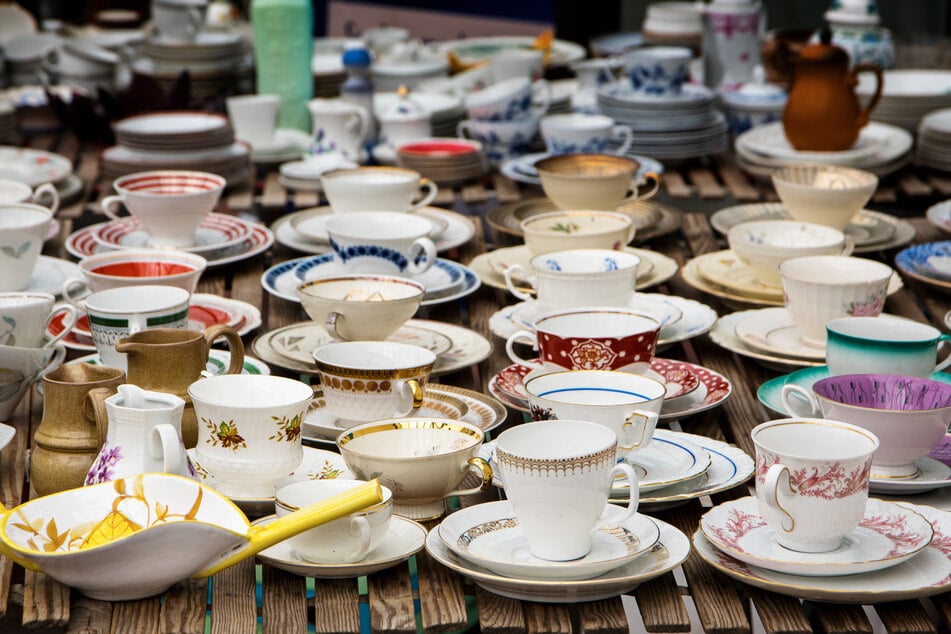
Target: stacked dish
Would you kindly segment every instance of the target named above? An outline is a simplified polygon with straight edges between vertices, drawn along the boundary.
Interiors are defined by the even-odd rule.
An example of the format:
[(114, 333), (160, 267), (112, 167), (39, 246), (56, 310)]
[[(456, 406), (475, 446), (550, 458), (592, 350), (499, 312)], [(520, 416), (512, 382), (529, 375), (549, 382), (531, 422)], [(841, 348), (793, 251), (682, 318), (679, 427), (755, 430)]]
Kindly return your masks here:
[[(460, 97), (437, 92), (412, 91), (412, 99), (423, 107), (430, 115), (431, 134), (435, 137), (454, 137), (457, 124), (465, 118), (465, 108)], [(395, 92), (376, 92), (374, 96), (374, 110), (378, 117), (380, 113), (389, 111), (400, 96)]]
[(0, 145), (15, 145), (17, 140), (17, 133), (16, 112), (14, 107), (6, 101), (0, 100)]
[[(906, 275), (933, 288), (951, 294), (951, 242), (944, 241), (914, 245), (903, 250), (896, 255), (895, 262), (897, 268)], [(944, 210), (949, 205), (944, 204)]]
[[(45, 183), (51, 183), (57, 190), (61, 206), (75, 202), (84, 192), (84, 183), (80, 177), (72, 173), (73, 165), (69, 159), (61, 155), (34, 149), (0, 145), (0, 179), (12, 180), (27, 184), (34, 189)], [(53, 222), (50, 230), (58, 230), (58, 224)]]
[(253, 58), (249, 53), (247, 44), (239, 33), (203, 31), (191, 42), (166, 40), (160, 37), (147, 39), (143, 49), (144, 55), (133, 62), (135, 72), (151, 77), (164, 89), (170, 89), (185, 69), (189, 72), (191, 95), (193, 99), (204, 99), (231, 92), (238, 94), (253, 92)]
[[(880, 101), (870, 116), (874, 120), (903, 128), (909, 132), (915, 133), (923, 117), (929, 112), (943, 108), (951, 107), (951, 70), (925, 69), (918, 70), (905, 69), (884, 71), (883, 86)], [(874, 94), (875, 82), (872, 74), (861, 74), (856, 91), (863, 103)]]
[(112, 180), (131, 173), (163, 169), (193, 169), (217, 174), (225, 178), (229, 186), (246, 182), (250, 177), (250, 155), (248, 145), (234, 141), (233, 132), (225, 116), (207, 113), (183, 111), (138, 115), (121, 120), (113, 125), (118, 144), (103, 151), (99, 164), (101, 178)]
[(477, 141), (449, 138), (432, 138), (402, 145), (397, 150), (398, 162), (400, 166), (414, 170), (442, 185), (452, 185), (476, 179), (484, 175), (488, 169), (483, 145)]
[(951, 173), (951, 129), (951, 108), (944, 108), (928, 114), (922, 118), (918, 130), (918, 138), (916, 158), (916, 164)]

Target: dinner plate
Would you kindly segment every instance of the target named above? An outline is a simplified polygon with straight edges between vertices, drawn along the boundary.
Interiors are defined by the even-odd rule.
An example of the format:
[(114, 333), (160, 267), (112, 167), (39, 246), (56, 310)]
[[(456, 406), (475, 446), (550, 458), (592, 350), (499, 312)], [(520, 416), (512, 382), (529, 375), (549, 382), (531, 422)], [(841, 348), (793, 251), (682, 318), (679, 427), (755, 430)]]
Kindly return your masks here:
[(738, 149), (742, 149), (764, 158), (790, 162), (804, 162), (847, 165), (859, 167), (873, 161), (881, 148), (882, 140), (863, 128), (853, 146), (847, 150), (814, 152), (797, 150), (790, 144), (785, 134), (782, 122), (773, 122), (754, 127), (738, 136), (735, 142)]
[(816, 346), (806, 342), (801, 338), (799, 328), (786, 308), (765, 308), (763, 309), (747, 311), (746, 315), (736, 324), (735, 333), (743, 342), (752, 348), (776, 354), (780, 356), (819, 360), (825, 360), (825, 346)]
[(832, 551), (817, 553), (800, 552), (789, 550), (778, 543), (775, 530), (769, 526), (760, 514), (757, 500), (751, 496), (719, 504), (705, 513), (700, 519), (700, 530), (706, 539), (720, 550), (745, 563), (774, 571), (796, 575), (820, 577), (863, 574), (895, 566), (915, 556), (931, 543), (934, 531), (928, 520), (918, 513), (901, 505), (876, 499), (868, 499), (864, 514), (857, 527), (844, 537), (841, 545)]
[(453, 553), (466, 560), (503, 576), (526, 579), (581, 580), (596, 577), (628, 563), (647, 552), (656, 545), (660, 537), (660, 530), (651, 518), (636, 513), (627, 519), (620, 519), (628, 512), (624, 508), (608, 505), (598, 522), (604, 525), (593, 533), (591, 549), (585, 556), (571, 561), (553, 561), (541, 559), (531, 554), (527, 537), (522, 529), (509, 501), (498, 501), (473, 505), (450, 514), (435, 529), (440, 539)]
[[(293, 227), (303, 238), (313, 242), (329, 244), (330, 239), (326, 229), (326, 224), (335, 214), (330, 206), (323, 206), (300, 212), (291, 221)], [(435, 241), (448, 226), (448, 221), (437, 215), (425, 217), (433, 224), (427, 236)], [(409, 213), (419, 213), (415, 211)]]
[[(505, 51), (529, 49), (533, 48), (536, 40), (535, 36), (485, 36), (443, 41), (437, 44), (438, 49), (444, 53), (453, 52), (462, 63), (468, 65), (479, 63), (494, 55)], [(586, 52), (583, 46), (566, 40), (554, 39), (551, 43), (547, 65), (551, 67), (564, 66), (568, 64), (585, 58)]]
[(895, 264), (902, 273), (918, 281), (943, 292), (951, 292), (951, 269), (948, 265), (951, 261), (951, 241), (943, 241), (914, 245), (899, 252), (895, 258)]
[[(250, 237), (254, 224), (226, 214), (209, 213), (202, 221), (194, 236), (194, 244), (187, 246), (176, 247), (177, 250), (195, 253), (203, 256), (243, 243)], [(115, 250), (135, 248), (153, 248), (151, 237), (137, 217), (130, 216), (98, 225), (92, 233), (93, 239), (104, 246)]]
[(66, 178), (71, 174), (73, 166), (71, 161), (63, 156), (41, 150), (11, 146), (0, 146), (0, 179), (7, 179), (22, 182), (34, 188), (44, 183), (56, 183)]
[(907, 508), (923, 516), (931, 523), (934, 530), (934, 538), (929, 546), (912, 559), (883, 570), (856, 575), (824, 577), (792, 575), (749, 565), (721, 551), (708, 541), (699, 530), (693, 536), (694, 551), (704, 560), (729, 577), (756, 587), (801, 599), (852, 604), (874, 604), (906, 600), (917, 600), (924, 597), (945, 593), (951, 590), (951, 550), (947, 547), (951, 539), (951, 513), (926, 506), (901, 503)]

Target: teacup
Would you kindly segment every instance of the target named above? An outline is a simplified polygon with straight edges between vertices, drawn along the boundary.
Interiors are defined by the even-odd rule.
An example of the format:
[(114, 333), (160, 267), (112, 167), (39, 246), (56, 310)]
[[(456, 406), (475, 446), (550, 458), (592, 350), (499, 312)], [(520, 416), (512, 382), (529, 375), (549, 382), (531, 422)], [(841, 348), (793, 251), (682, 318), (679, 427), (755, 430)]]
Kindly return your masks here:
[(620, 250), (633, 239), (636, 229), (630, 216), (622, 213), (594, 210), (578, 210), (576, 211), (558, 211), (540, 214), (527, 218), (520, 223), (526, 246), (532, 254), (537, 255), (558, 251), (582, 249), (605, 249)]
[(490, 57), (489, 62), (489, 73), (493, 82), (498, 82), (512, 78), (527, 78), (533, 81), (542, 78), (544, 70), (544, 50), (540, 49), (515, 49), (505, 50)]
[(916, 461), (929, 453), (944, 437), (951, 419), (951, 385), (929, 379), (893, 374), (848, 374), (825, 378), (816, 382), (809, 391), (795, 384), (784, 385), (782, 392), (782, 401), (787, 411), (796, 416), (820, 417), (850, 423), (869, 431), (879, 439), (880, 444), (873, 457), (871, 471), (872, 476), (880, 478), (911, 478), (919, 474)]
[(509, 159), (529, 153), (532, 149), (532, 142), (537, 132), (539, 121), (537, 117), (532, 115), (521, 118), (501, 121), (491, 120), (468, 119), (458, 122), (456, 131), (459, 138), (475, 139), (483, 145), (487, 160), (492, 164), (497, 166)]
[(178, 42), (193, 42), (200, 31), (205, 21), (205, 12), (208, 4), (207, 0), (152, 0), (151, 12), (154, 24), (162, 40)]
[(145, 285), (166, 285), (182, 288), (190, 293), (194, 292), (201, 275), (207, 267), (207, 260), (199, 255), (181, 251), (152, 249), (125, 249), (89, 255), (80, 260), (78, 265), (85, 279), (69, 278), (64, 282), (62, 293), (66, 301), (84, 310), (83, 296), (89, 293), (114, 288)]
[(896, 374), (929, 378), (933, 372), (941, 371), (951, 363), (951, 354), (936, 364), (938, 348), (951, 337), (926, 324), (904, 319), (894, 319), (884, 316), (874, 317), (846, 317), (832, 320), (827, 323), (826, 362), (832, 375), (865, 373), (880, 374)]
[(93, 341), (104, 365), (127, 371), (126, 356), (116, 351), (115, 344), (118, 340), (145, 329), (158, 327), (184, 329), (188, 327), (190, 294), (182, 288), (156, 285), (142, 285), (116, 288), (95, 292), (85, 298), (84, 304)]
[(542, 559), (554, 561), (568, 561), (584, 557), (591, 550), (593, 533), (608, 522), (600, 519), (606, 508), (610, 492), (616, 476), (628, 478), (630, 490), (626, 511), (622, 517), (611, 517), (610, 522), (622, 521), (636, 513), (639, 497), (637, 476), (633, 468), (625, 463), (616, 464), (617, 436), (611, 429), (596, 423), (573, 420), (560, 420), (543, 423), (530, 423), (507, 429), (498, 436), (493, 457), (493, 464), (517, 519), (526, 536), (531, 554)]
[(59, 209), (60, 199), (58, 191), (51, 183), (40, 184), (35, 190), (26, 184), (15, 180), (0, 179), (0, 205), (5, 205), (11, 203), (30, 203), (46, 207), (54, 214)]
[[(477, 455), (484, 438), (482, 430), (477, 426), (457, 420), (421, 418), (399, 418), (380, 420), (357, 426), (340, 434), (336, 441), (342, 457), (355, 476), (362, 479), (379, 477), (381, 483), (392, 491), (398, 513), (418, 520), (433, 519), (443, 514), (443, 498), (474, 494), (486, 489), (492, 482), (492, 470), (486, 461)], [(479, 477), (480, 485), (471, 488), (456, 489), (470, 471)]]
[(281, 99), (280, 95), (262, 94), (233, 96), (226, 99), (226, 108), (233, 127), (236, 138), (248, 142), (252, 147), (263, 146), (274, 142), (281, 105)]
[(26, 289), (29, 285), (31, 277), (39, 260), (40, 253), (52, 215), (50, 210), (42, 206), (26, 203), (0, 204), (0, 291), (17, 291)]
[(693, 54), (689, 48), (681, 47), (657, 46), (634, 49), (626, 52), (622, 55), (632, 92), (640, 94), (661, 97), (677, 96), (681, 94), (683, 85), (689, 77), (689, 64)]
[[(393, 510), (393, 496), (390, 490), (383, 486), (383, 501), (363, 510), (303, 532), (289, 539), (289, 544), (302, 559), (313, 563), (332, 564), (356, 563), (364, 560), (368, 554), (380, 545), (386, 535)], [(359, 480), (324, 480), (299, 481), (282, 487), (275, 493), (275, 509), (277, 517), (282, 517), (309, 505), (364, 484)]]
[[(581, 306), (628, 306), (633, 298), (639, 257), (625, 251), (593, 249), (578, 249), (547, 253), (533, 257), (530, 261), (533, 273), (529, 273), (521, 264), (514, 264), (505, 269), (504, 276), (508, 290), (519, 299), (530, 302), (543, 312)], [(528, 280), (529, 285), (536, 290), (537, 299), (519, 289), (513, 280), (516, 275)]]
[(882, 311), (893, 270), (887, 265), (867, 259), (842, 256), (810, 256), (786, 260), (779, 267), (786, 307), (805, 342), (817, 346), (824, 346), (826, 341), (826, 323), (837, 318), (849, 316), (878, 316)]
[(769, 286), (781, 287), (779, 265), (788, 259), (816, 255), (850, 255), (854, 244), (839, 230), (821, 225), (788, 220), (765, 220), (740, 223), (730, 228), (727, 237), (730, 248), (743, 263), (747, 265), (760, 282)]
[(45, 347), (50, 347), (67, 335), (76, 323), (78, 316), (76, 308), (66, 304), (55, 305), (55, 298), (52, 294), (37, 292), (9, 292), (0, 294), (0, 344), (30, 348), (44, 347), (44, 338), (49, 324), (58, 317), (62, 317), (62, 330), (45, 343)]
[[(323, 173), (320, 177), (321, 185), (334, 212), (377, 211), (402, 212), (412, 211), (430, 204), (437, 194), (438, 186), (428, 178), (423, 178), (417, 171), (395, 167), (362, 167), (354, 169), (335, 170)], [(414, 201), (422, 188), (426, 193)]]
[(222, 494), (239, 498), (269, 498), (275, 495), (278, 481), (293, 471), (302, 461), (301, 421), (313, 398), (313, 388), (299, 381), (268, 375), (228, 374), (199, 379), (188, 387), (198, 421), (198, 440), (195, 450), (196, 460), (207, 475), (206, 481)]
[[(549, 371), (570, 370), (618, 370), (641, 374), (648, 369), (655, 352), (660, 325), (656, 320), (633, 311), (620, 308), (596, 308), (592, 307), (557, 311), (543, 315), (535, 321), (535, 332), (520, 330), (506, 340), (506, 351), (512, 362), (536, 369), (545, 369)], [(540, 362), (524, 359), (515, 353), (514, 346), (520, 341), (538, 348)]]
[(576, 153), (606, 153), (611, 144), (620, 143), (619, 147), (611, 150), (611, 154), (624, 155), (633, 143), (633, 132), (629, 125), (615, 125), (614, 120), (606, 115), (574, 113), (549, 115), (542, 118), (540, 126), (542, 136), (545, 142), (548, 153), (554, 155)]
[(878, 178), (873, 172), (837, 165), (790, 165), (773, 173), (772, 181), (783, 205), (793, 219), (825, 225), (841, 230), (845, 229), (857, 212), (861, 210), (873, 194), (878, 184)]
[(437, 357), (429, 350), (415, 345), (378, 341), (369, 342), (355, 341), (326, 344), (313, 351), (328, 411), (338, 418), (338, 426), (348, 427), (359, 423), (405, 415), (422, 406), (425, 385)]
[(340, 153), (347, 159), (359, 162), (364, 153), (363, 147), (370, 130), (370, 113), (362, 106), (337, 99), (318, 98), (308, 102), (307, 106), (311, 113), (313, 125), (313, 137), (311, 148), (313, 154)]
[[(551, 97), (551, 89), (547, 81), (540, 79), (534, 82), (526, 77), (513, 77), (490, 85), (483, 89), (469, 94), (465, 98), (465, 106), (470, 119), (489, 121), (510, 121), (532, 116), (537, 119), (547, 111)], [(533, 105), (533, 96), (537, 96), (540, 101), (538, 106)]]
[(61, 365), (66, 355), (66, 349), (61, 345), (50, 347), (32, 348), (4, 345), (0, 345), (0, 421), (8, 421), (28, 389), (44, 375)]
[(424, 217), (395, 212), (369, 211), (330, 215), (325, 225), (333, 253), (347, 273), (411, 276), (423, 273), (433, 265), (437, 256), (435, 245), (427, 236), (432, 230), (433, 224)]
[(344, 341), (382, 341), (397, 331), (417, 310), (425, 292), (425, 286), (413, 280), (391, 276), (353, 275), (317, 279), (301, 283), (297, 290), (303, 308), (314, 321), (325, 326), (328, 333), (336, 339)]
[(648, 446), (651, 442), (667, 389), (665, 385), (649, 377), (623, 372), (592, 370), (573, 371), (560, 371), (528, 378), (524, 386), (529, 398), (531, 413), (534, 420), (584, 420), (602, 425), (612, 430), (618, 437), (618, 459), (630, 452)]
[(118, 194), (105, 197), (101, 203), (103, 213), (114, 220), (119, 219), (116, 210), (120, 203), (124, 204), (132, 215), (141, 222), (143, 229), (150, 235), (152, 247), (184, 247), (194, 245), (196, 232), (206, 215), (214, 209), (226, 184), (225, 179), (215, 174), (195, 171), (157, 170), (130, 174), (115, 180), (113, 185)]
[(879, 448), (879, 441), (873, 434), (857, 426), (838, 421), (810, 418), (790, 418), (770, 421), (757, 426), (750, 432), (755, 448), (756, 497), (760, 514), (774, 532), (776, 541), (790, 550), (813, 553), (830, 551), (839, 547), (844, 537), (856, 528), (865, 511), (873, 453)]
[(626, 157), (598, 154), (566, 154), (546, 158), (536, 162), (535, 166), (545, 194), (561, 209), (573, 210), (580, 209), (615, 210), (631, 191), (638, 192), (643, 180), (652, 184), (644, 193), (635, 193), (635, 199), (644, 200), (652, 198), (660, 188), (660, 176), (653, 172), (644, 173), (643, 178), (637, 176), (639, 163)]

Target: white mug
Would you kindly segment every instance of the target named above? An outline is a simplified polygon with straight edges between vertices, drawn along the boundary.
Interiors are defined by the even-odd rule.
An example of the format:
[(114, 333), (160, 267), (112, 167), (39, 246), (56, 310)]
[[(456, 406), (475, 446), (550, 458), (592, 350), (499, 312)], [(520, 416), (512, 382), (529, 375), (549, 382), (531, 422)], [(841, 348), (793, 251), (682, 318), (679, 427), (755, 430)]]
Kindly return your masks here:
[(45, 207), (27, 203), (0, 204), (0, 291), (19, 291), (27, 288), (40, 257), (40, 253), (53, 213)]
[(153, 0), (151, 8), (153, 21), (162, 40), (180, 42), (190, 42), (194, 41), (205, 22), (205, 12), (207, 8), (207, 0)]

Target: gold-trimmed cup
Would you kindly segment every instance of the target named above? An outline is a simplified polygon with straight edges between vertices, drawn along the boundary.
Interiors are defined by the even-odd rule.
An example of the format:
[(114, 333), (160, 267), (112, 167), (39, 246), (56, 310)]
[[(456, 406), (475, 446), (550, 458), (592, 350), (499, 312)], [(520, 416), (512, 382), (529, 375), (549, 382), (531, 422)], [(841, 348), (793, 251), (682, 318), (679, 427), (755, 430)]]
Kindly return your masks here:
[[(644, 200), (652, 198), (659, 191), (661, 176), (654, 172), (647, 172), (641, 177), (636, 176), (640, 166), (637, 161), (626, 157), (598, 154), (563, 154), (544, 159), (534, 163), (545, 194), (561, 209), (587, 209), (614, 210), (633, 190), (635, 199)], [(641, 193), (642, 180), (648, 182), (648, 188)]]

